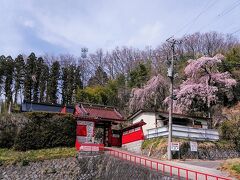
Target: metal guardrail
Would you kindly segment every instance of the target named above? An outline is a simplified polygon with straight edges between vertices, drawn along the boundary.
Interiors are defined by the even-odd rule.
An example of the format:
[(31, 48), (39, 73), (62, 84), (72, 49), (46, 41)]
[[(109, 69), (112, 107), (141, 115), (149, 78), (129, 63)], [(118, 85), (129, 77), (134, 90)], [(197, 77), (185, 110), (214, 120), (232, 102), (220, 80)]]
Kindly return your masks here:
[[(219, 134), (217, 130), (209, 129), (207, 129), (188, 127), (177, 125), (173, 125), (173, 131), (172, 129), (173, 136), (178, 137), (187, 138), (197, 140), (210, 140), (214, 141), (219, 140)], [(168, 127), (166, 126), (162, 126), (164, 127), (160, 127), (146, 130), (148, 131), (146, 138), (151, 138), (163, 136), (167, 136), (168, 134)]]
[(170, 175), (170, 177), (173, 177), (174, 175), (178, 177), (178, 179), (184, 178), (187, 180), (191, 179), (200, 180), (204, 180), (202, 179), (209, 180), (232, 180), (229, 178), (223, 177), (211, 174), (188, 169), (172, 165), (161, 162), (156, 161), (139, 156), (135, 155), (129, 153), (111, 149), (109, 148), (104, 148), (105, 150), (108, 154), (121, 159), (130, 161), (137, 165), (141, 165), (147, 168), (149, 168), (153, 170), (159, 171), (163, 174), (161, 175)]

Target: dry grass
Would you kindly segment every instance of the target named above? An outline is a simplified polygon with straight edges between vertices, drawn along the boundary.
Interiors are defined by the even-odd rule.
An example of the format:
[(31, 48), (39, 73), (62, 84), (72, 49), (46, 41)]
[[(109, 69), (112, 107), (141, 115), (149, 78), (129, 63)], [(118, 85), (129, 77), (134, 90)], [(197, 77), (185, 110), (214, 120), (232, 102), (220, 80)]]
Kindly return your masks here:
[(10, 149), (3, 148), (5, 149), (0, 149), (0, 164), (6, 165), (9, 164), (14, 164), (18, 162), (27, 161), (39, 161), (49, 159), (55, 159), (59, 158), (72, 157), (76, 156), (76, 149), (74, 148), (59, 148), (43, 149), (37, 150), (21, 151), (17, 151)]
[(226, 160), (223, 164), (222, 163), (220, 169), (224, 171), (226, 171), (230, 173), (230, 174), (238, 179), (240, 179), (240, 158), (236, 158), (234, 159), (230, 159)]

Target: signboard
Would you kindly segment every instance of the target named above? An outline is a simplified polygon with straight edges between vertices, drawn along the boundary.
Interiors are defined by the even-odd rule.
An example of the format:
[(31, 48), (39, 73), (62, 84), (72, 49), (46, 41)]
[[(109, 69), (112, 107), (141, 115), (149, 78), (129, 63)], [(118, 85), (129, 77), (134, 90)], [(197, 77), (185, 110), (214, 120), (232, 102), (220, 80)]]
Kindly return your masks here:
[(190, 150), (194, 152), (197, 152), (198, 148), (198, 146), (197, 142), (190, 141)]
[(99, 151), (99, 146), (86, 146), (82, 145), (81, 147), (80, 145), (80, 151)]
[(179, 151), (180, 143), (178, 142), (171, 142), (171, 151)]

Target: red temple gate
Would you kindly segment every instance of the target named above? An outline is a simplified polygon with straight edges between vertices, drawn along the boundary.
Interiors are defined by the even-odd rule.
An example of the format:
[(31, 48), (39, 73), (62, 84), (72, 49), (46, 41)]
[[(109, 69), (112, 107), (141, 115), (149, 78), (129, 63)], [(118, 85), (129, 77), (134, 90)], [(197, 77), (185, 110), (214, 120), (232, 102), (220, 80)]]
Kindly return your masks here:
[[(77, 150), (88, 151), (98, 151), (105, 146), (121, 146), (121, 130), (117, 130), (113, 129), (113, 126), (115, 126), (122, 122), (124, 122), (124, 118), (123, 117), (115, 108), (107, 106), (98, 105), (94, 105), (82, 103), (75, 106), (74, 115), (77, 121), (76, 134), (77, 134), (76, 141), (76, 148)], [(103, 130), (103, 137), (102, 142), (100, 142), (96, 141), (95, 136), (96, 128), (102, 128)]]

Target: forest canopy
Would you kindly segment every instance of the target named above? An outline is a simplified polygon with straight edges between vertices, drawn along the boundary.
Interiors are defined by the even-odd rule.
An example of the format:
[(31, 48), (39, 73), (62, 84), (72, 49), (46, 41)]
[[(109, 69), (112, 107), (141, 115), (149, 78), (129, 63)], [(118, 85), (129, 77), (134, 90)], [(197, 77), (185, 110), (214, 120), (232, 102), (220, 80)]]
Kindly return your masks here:
[[(10, 105), (16, 105), (24, 100), (28, 101), (65, 104), (74, 104), (79, 101), (100, 104), (116, 106), (126, 114), (131, 113), (141, 108), (151, 108), (167, 110), (167, 106), (163, 102), (169, 95), (168, 85), (170, 80), (167, 76), (168, 60), (170, 59), (171, 49), (168, 43), (163, 43), (155, 48), (147, 47), (141, 50), (130, 47), (117, 47), (113, 50), (105, 51), (99, 49), (92, 53), (87, 54), (87, 56), (77, 57), (68, 54), (53, 56), (48, 54), (41, 56), (37, 56), (34, 52), (28, 55), (20, 54), (16, 57), (0, 55), (0, 96), (4, 105), (5, 109)], [(216, 100), (224, 106), (228, 106), (239, 100), (239, 83), (240, 75), (239, 71), (240, 57), (240, 48), (239, 40), (230, 35), (213, 32), (201, 33), (197, 33), (186, 35), (179, 39), (183, 42), (175, 47), (175, 51), (177, 58), (175, 61), (175, 72), (177, 75), (174, 81), (175, 86), (174, 89), (178, 90), (176, 95), (178, 104), (183, 104), (184, 106), (175, 106), (185, 113), (189, 113), (205, 111), (207, 106), (196, 107), (195, 104), (201, 104), (205, 102), (204, 98), (197, 98), (196, 93), (192, 93), (193, 97), (187, 96), (186, 93), (192, 88), (191, 92), (195, 92), (193, 85), (199, 86), (208, 80), (209, 82), (208, 90), (212, 92), (211, 96), (208, 96), (208, 101), (212, 106)], [(223, 54), (224, 58), (216, 58), (215, 54)], [(204, 64), (208, 64), (205, 69), (201, 70)], [(186, 98), (191, 98), (185, 104)], [(205, 86), (201, 89), (205, 91)], [(231, 89), (231, 94), (227, 92)], [(190, 59), (193, 59), (190, 64)]]

